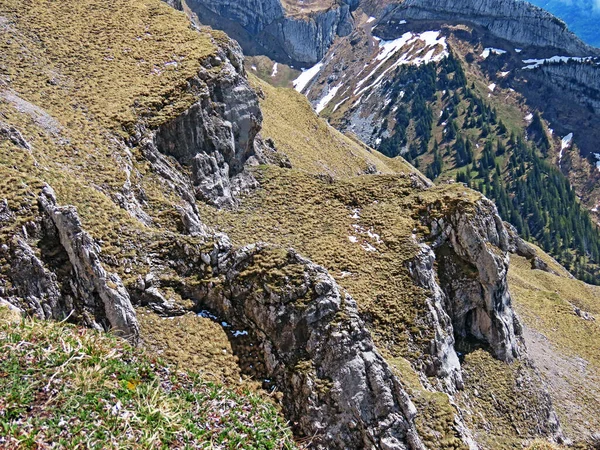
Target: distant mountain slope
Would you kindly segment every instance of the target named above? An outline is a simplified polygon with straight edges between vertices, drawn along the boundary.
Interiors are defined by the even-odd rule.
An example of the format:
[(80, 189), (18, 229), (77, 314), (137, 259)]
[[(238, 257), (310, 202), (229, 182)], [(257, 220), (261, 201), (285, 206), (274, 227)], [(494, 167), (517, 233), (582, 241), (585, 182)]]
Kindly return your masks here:
[(567, 24), (569, 28), (587, 43), (600, 48), (600, 29), (597, 27), (600, 20), (600, 3), (596, 0), (531, 0), (532, 3), (547, 10), (561, 19)]

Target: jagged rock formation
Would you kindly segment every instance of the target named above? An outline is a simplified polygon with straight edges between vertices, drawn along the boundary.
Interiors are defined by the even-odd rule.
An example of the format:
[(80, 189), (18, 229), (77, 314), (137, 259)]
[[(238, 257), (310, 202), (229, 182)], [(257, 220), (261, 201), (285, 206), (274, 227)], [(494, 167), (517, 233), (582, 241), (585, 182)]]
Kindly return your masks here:
[[(235, 194), (249, 188), (256, 183), (243, 171), (246, 164), (256, 164), (261, 161), (255, 141), (261, 125), (262, 117), (256, 93), (251, 89), (245, 77), (241, 48), (231, 40), (227, 40), (225, 45), (221, 47), (218, 54), (204, 62), (202, 71), (192, 83), (191, 89), (196, 91), (197, 102), (177, 118), (159, 127), (154, 134), (152, 141), (147, 144), (147, 151), (152, 154), (154, 149), (165, 155), (173, 157), (181, 164), (191, 169), (194, 196), (200, 200), (209, 202), (218, 206), (233, 205)], [(190, 195), (185, 195), (191, 207), (195, 208), (195, 202), (190, 200)], [(163, 163), (162, 172), (166, 170)]]
[[(186, 109), (150, 125), (141, 118), (132, 126), (99, 125), (99, 134), (119, 143), (107, 151), (87, 146), (87, 136), (70, 138), (105, 165), (80, 164), (80, 149), (68, 147), (69, 139), (51, 145), (38, 138), (39, 130), (20, 123), (19, 127), (2, 127), (0, 151), (20, 160), (5, 170), (11, 177), (20, 167), (42, 167), (22, 176), (24, 188), (11, 184), (11, 196), (0, 204), (0, 226), (11, 239), (2, 248), (1, 296), (22, 309), (49, 318), (76, 320), (95, 328), (112, 329), (136, 342), (139, 332), (133, 304), (151, 308), (165, 316), (207, 308), (250, 334), (271, 384), (283, 393), (283, 409), (299, 434), (313, 439), (314, 449), (376, 448), (396, 450), (425, 448), (425, 435), (416, 424), (417, 413), (437, 415), (437, 404), (430, 402), (432, 411), (417, 411), (399, 369), (382, 356), (368, 327), (374, 323), (329, 271), (281, 245), (256, 244), (235, 248), (227, 236), (205, 225), (211, 214), (225, 220), (226, 207), (239, 206), (236, 194), (259, 185), (246, 169), (257, 162), (268, 163), (277, 144), (259, 137), (262, 116), (257, 96), (245, 78), (240, 49), (219, 33), (210, 41), (219, 47), (207, 52), (201, 68), (187, 78), (174, 80), (194, 97)], [(382, 177), (372, 163), (355, 178), (364, 185), (352, 187), (353, 192), (333, 191), (336, 179), (292, 170), (288, 157), (280, 156), (278, 166), (264, 169), (262, 175), (279, 170), (292, 180), (321, 180), (312, 207), (320, 212), (322, 191), (333, 188), (324, 204), (336, 199), (340, 207), (327, 226), (332, 229), (341, 225), (344, 244), (348, 246), (349, 232), (375, 239), (379, 249), (354, 242), (357, 259), (348, 262), (348, 269), (358, 271), (366, 258), (385, 259), (386, 246), (395, 247), (399, 256), (391, 267), (401, 274), (397, 287), (413, 291), (394, 301), (410, 303), (409, 313), (397, 317), (419, 324), (401, 331), (412, 350), (395, 356), (406, 358), (407, 372), (448, 405), (451, 431), (465, 444), (474, 442), (447, 395), (464, 389), (461, 364), (455, 348), (470, 350), (464, 344), (471, 340), (505, 362), (523, 360), (519, 330), (506, 285), (508, 235), (493, 206), (473, 194), (457, 206), (452, 200), (463, 193), (436, 188), (404, 163), (387, 159), (389, 175)], [(357, 203), (363, 203), (366, 215), (391, 189), (398, 189), (399, 197), (424, 195), (422, 215), (406, 205), (405, 217), (399, 217), (393, 207), (387, 210), (391, 222), (378, 224), (383, 234), (343, 222)], [(135, 207), (145, 214), (135, 214), (113, 194), (123, 192), (123, 183), (131, 190), (146, 192), (145, 200)], [(283, 233), (283, 222), (266, 231), (274, 241), (280, 235), (293, 236), (296, 223), (304, 220), (301, 207), (293, 212), (294, 227)], [(144, 176), (123, 176), (121, 167), (114, 168), (117, 152), (128, 155), (130, 164)], [(285, 209), (303, 186), (289, 182), (280, 186), (288, 200), (271, 206)], [(353, 155), (372, 152), (345, 140), (335, 151)], [(156, 65), (173, 69), (171, 48)], [(47, 186), (37, 195), (46, 177), (55, 182), (57, 195)], [(330, 262), (337, 267), (341, 256), (330, 248)], [(142, 101), (136, 97), (123, 106), (126, 111)], [(428, 297), (425, 310), (414, 307), (423, 297)], [(429, 225), (429, 235), (409, 231)], [(57, 198), (69, 198), (71, 206), (59, 206)], [(17, 114), (2, 103), (12, 121)], [(34, 190), (37, 206), (27, 203)], [(346, 4), (330, 11), (339, 12), (353, 5)], [(55, 116), (62, 106), (50, 105)], [(312, 128), (301, 139), (308, 143)], [(431, 362), (423, 373), (420, 362)], [(541, 427), (541, 435), (556, 427)], [(341, 280), (355, 275), (342, 272)], [(535, 417), (545, 424), (548, 417)]]
[(290, 64), (313, 64), (320, 60), (327, 51), (337, 35), (344, 36), (349, 35), (353, 28), (353, 20), (350, 12), (357, 4), (357, 0), (338, 2), (331, 2), (331, 6), (317, 8), (313, 11), (313, 5), (307, 5), (307, 13), (299, 16), (289, 14), (280, 0), (259, 1), (247, 0), (242, 1), (220, 0), (216, 1), (192, 0), (186, 3), (198, 16), (201, 23), (226, 30), (244, 46), (247, 54), (266, 54), (274, 59)]
[(446, 383), (444, 387), (447, 391), (452, 392), (463, 387), (463, 381), (459, 359), (456, 351), (454, 331), (447, 306), (448, 300), (437, 280), (437, 274), (434, 267), (436, 258), (430, 246), (423, 243), (420, 246), (421, 251), (409, 265), (410, 272), (417, 285), (427, 290), (429, 294), (427, 300), (432, 323), (435, 333), (435, 337), (431, 342), (429, 352), (431, 356), (431, 363), (427, 369), (428, 375), (439, 377)]
[(527, 2), (508, 0), (492, 0), (478, 1), (466, 0), (460, 1), (446, 0), (442, 1), (428, 0), (406, 0), (385, 16), (384, 20), (424, 20), (443, 21), (448, 23), (469, 22), (485, 27), (493, 34), (516, 45), (538, 47), (545, 47), (564, 51), (571, 55), (586, 56), (597, 54), (598, 50), (584, 43), (571, 32), (567, 28), (563, 22), (544, 10)]
[[(522, 77), (528, 79), (528, 82), (537, 82), (555, 90), (563, 96), (572, 99), (589, 112), (596, 113), (600, 112), (600, 64), (596, 61), (581, 62), (575, 61), (570, 61), (566, 63), (550, 63), (541, 65), (535, 69), (524, 71)], [(584, 152), (584, 156), (587, 156), (596, 148), (591, 145), (584, 145), (582, 149)]]
[(71, 316), (88, 326), (103, 330), (112, 330), (135, 343), (139, 337), (139, 329), (135, 313), (128, 294), (120, 278), (117, 274), (107, 272), (100, 261), (100, 248), (82, 228), (75, 208), (57, 206), (55, 194), (50, 187), (45, 187), (39, 198), (39, 204), (42, 215), (41, 224), (33, 224), (34, 236), (40, 239), (41, 255), (36, 254), (26, 241), (26, 236), (16, 236), (5, 251), (10, 253), (10, 275), (13, 285), (13, 290), (6, 293), (10, 301), (27, 311), (32, 311), (41, 318), (62, 320)]
[[(377, 351), (370, 336), (358, 314), (356, 303), (349, 295), (340, 293), (340, 288), (326, 270), (301, 257), (292, 250), (286, 251), (259, 244), (228, 252), (221, 246), (218, 254), (210, 257), (215, 279), (202, 288), (198, 298), (202, 303), (237, 325), (252, 331), (259, 343), (268, 376), (274, 380), (283, 393), (286, 414), (302, 435), (313, 438), (313, 448), (324, 449), (367, 448), (398, 449), (425, 449), (412, 423), (417, 410), (385, 361)], [(263, 271), (264, 265), (276, 267), (278, 272)]]
[[(468, 214), (458, 206), (451, 214), (435, 219), (435, 213), (431, 211), (433, 219), (430, 224), (434, 248), (437, 252), (439, 272), (447, 297), (455, 335), (460, 339), (465, 340), (471, 339), (489, 346), (496, 357), (502, 360), (511, 361), (520, 355), (518, 339), (521, 333), (521, 328), (512, 307), (506, 278), (509, 264), (509, 236), (492, 202), (484, 198), (471, 207), (475, 210)], [(440, 208), (448, 207), (440, 204)]]

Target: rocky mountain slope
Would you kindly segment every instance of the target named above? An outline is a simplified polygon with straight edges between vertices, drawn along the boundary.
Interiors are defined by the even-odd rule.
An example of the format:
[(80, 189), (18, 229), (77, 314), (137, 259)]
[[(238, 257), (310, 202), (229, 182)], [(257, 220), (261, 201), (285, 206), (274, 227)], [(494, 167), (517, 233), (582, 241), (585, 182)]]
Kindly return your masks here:
[[(516, 448), (536, 440), (565, 441), (558, 419), (568, 420), (567, 438), (588, 441), (597, 423), (570, 414), (582, 403), (547, 390), (553, 370), (536, 369), (527, 348), (527, 331), (546, 331), (546, 304), (529, 309), (523, 300), (524, 325), (512, 304), (564, 280), (592, 299), (597, 290), (570, 278), (545, 255), (524, 242), (500, 218), (494, 203), (457, 182), (435, 186), (403, 158), (389, 158), (330, 127), (313, 113), (307, 100), (293, 90), (280, 90), (246, 74), (240, 47), (221, 32), (192, 26), (185, 15), (156, 0), (53, 2), (9, 2), (0, 4), (1, 48), (6, 57), (0, 64), (0, 169), (2, 173), (0, 215), (0, 303), (17, 315), (72, 322), (119, 335), (161, 359), (175, 371), (180, 367), (227, 387), (209, 395), (246, 412), (243, 422), (211, 415), (227, 438), (185, 412), (170, 421), (161, 442), (196, 446), (294, 448), (281, 422), (286, 419), (301, 447), (337, 449)], [(69, 372), (67, 388), (80, 395), (77, 379), (93, 385), (111, 371), (122, 383), (118, 399), (146, 398), (147, 384), (157, 366), (145, 373), (120, 350), (105, 356), (106, 344), (98, 337), (103, 368), (98, 376), (78, 363), (88, 358), (70, 350), (80, 342), (69, 336), (48, 367)], [(55, 407), (44, 398), (55, 377), (45, 369), (25, 389), (35, 400), (9, 403), (0, 421), (12, 440), (44, 446), (54, 441), (54, 429), (32, 420), (31, 409)], [(565, 356), (581, 358), (593, 374), (598, 337), (592, 300), (560, 298), (560, 305), (579, 305), (566, 317), (565, 333), (546, 333), (552, 345), (572, 344)], [(180, 385), (189, 386), (186, 408), (198, 403), (203, 388), (158, 374), (160, 404), (173, 405)], [(0, 377), (0, 390), (13, 393), (28, 356), (17, 352), (0, 362), (12, 370), (10, 377)], [(25, 338), (13, 327), (1, 332), (3, 346), (11, 347), (15, 340), (44, 341), (44, 326), (31, 325)], [(567, 338), (585, 319), (591, 336), (584, 345)], [(261, 441), (243, 428), (266, 427), (269, 438)], [(116, 447), (131, 437), (111, 427)], [(519, 298), (511, 295), (511, 279), (519, 280)], [(592, 409), (598, 398), (592, 389), (585, 399)], [(246, 393), (237, 403), (231, 401), (231, 389)], [(263, 405), (261, 414), (250, 413), (247, 403)], [(512, 276), (510, 258), (520, 263)], [(126, 414), (140, 414), (127, 402)], [(49, 326), (48, 336), (64, 332)], [(174, 417), (165, 405), (163, 417)], [(142, 421), (142, 430), (156, 426)]]
[(600, 47), (600, 36), (596, 26), (596, 22), (600, 16), (600, 8), (597, 2), (593, 0), (582, 0), (574, 2), (566, 2), (559, 0), (536, 0), (532, 2), (538, 6), (543, 8), (565, 21), (570, 29), (583, 39), (586, 42), (593, 46)]
[(400, 3), (385, 16), (385, 20), (421, 20), (466, 23), (470, 23), (481, 26), (497, 37), (507, 40), (517, 45), (547, 48), (574, 56), (587, 56), (598, 54), (598, 50), (584, 43), (571, 32), (567, 28), (564, 23), (549, 13), (526, 2), (510, 0), (488, 0), (480, 2), (462, 1), (407, 0)]
[[(503, 218), (512, 222), (526, 238), (530, 236), (587, 282), (598, 282), (596, 243), (575, 249), (576, 241), (587, 240), (598, 242), (598, 207), (600, 200), (600, 174), (596, 149), (599, 86), (597, 76), (600, 71), (596, 50), (587, 47), (545, 13), (521, 3), (517, 9), (501, 16), (519, 29), (502, 29), (500, 19), (488, 24), (503, 8), (490, 2), (478, 3), (481, 13), (469, 2), (452, 6), (437, 3), (435, 8), (417, 0), (378, 11), (369, 3), (361, 4), (355, 13), (357, 27), (352, 35), (336, 42), (328, 54), (298, 86), (311, 100), (316, 110), (340, 130), (357, 134), (361, 140), (391, 156), (402, 154), (432, 177), (460, 179), (497, 200)], [(532, 165), (547, 173), (553, 165), (569, 180), (570, 186), (549, 188), (564, 190), (559, 196), (567, 198), (572, 185), (581, 201), (584, 209), (569, 201), (577, 211), (568, 212), (562, 207), (546, 206), (551, 221), (560, 216), (584, 227), (579, 238), (554, 239), (554, 234), (560, 226), (536, 220), (535, 206), (523, 204), (524, 195), (513, 197), (522, 188), (517, 178), (528, 182)], [(489, 158), (485, 166), (498, 166), (498, 187), (494, 190), (492, 176), (482, 168), (481, 161), (490, 141), (493, 145), (494, 161)], [(511, 169), (526, 146), (533, 146), (535, 157), (517, 174)], [(518, 17), (522, 8), (539, 23), (526, 25)], [(590, 211), (593, 221), (583, 218), (574, 221), (566, 216), (587, 214), (582, 209)], [(455, 6), (462, 12), (449, 20)], [(541, 38), (524, 38), (526, 31)], [(496, 12), (487, 14), (493, 6)]]
[(201, 23), (225, 30), (242, 45), (246, 54), (263, 54), (291, 65), (313, 64), (320, 60), (333, 42), (336, 36), (347, 36), (353, 29), (353, 20), (350, 12), (358, 4), (357, 0), (332, 1), (328, 0), (312, 0), (300, 2), (275, 0), (261, 1), (237, 1), (221, 0), (217, 1), (193, 0), (187, 2), (187, 6), (197, 15)]

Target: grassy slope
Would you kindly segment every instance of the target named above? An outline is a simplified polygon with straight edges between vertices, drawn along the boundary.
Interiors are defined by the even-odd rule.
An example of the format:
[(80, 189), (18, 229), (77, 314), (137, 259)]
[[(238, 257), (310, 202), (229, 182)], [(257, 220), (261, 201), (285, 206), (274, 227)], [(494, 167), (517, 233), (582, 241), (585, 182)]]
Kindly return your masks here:
[[(0, 141), (0, 180), (2, 193), (18, 216), (14, 228), (19, 228), (35, 215), (36, 197), (42, 184), (48, 183), (57, 191), (59, 203), (76, 205), (85, 229), (95, 238), (103, 241), (103, 253), (116, 259), (131, 254), (135, 242), (149, 244), (160, 241), (164, 229), (176, 231), (176, 198), (150, 170), (137, 149), (130, 152), (118, 139), (127, 135), (135, 122), (154, 125), (169, 119), (189, 106), (195, 100), (187, 87), (187, 80), (197, 74), (202, 60), (217, 51), (210, 34), (193, 32), (184, 16), (157, 0), (102, 1), (95, 0), (23, 2), (8, 0), (0, 4), (3, 31), (0, 35), (0, 47), (3, 57), (0, 67), (0, 120), (16, 127), (31, 146), (30, 152), (16, 146), (8, 140)], [(114, 203), (130, 179), (141, 186), (140, 194), (156, 228), (146, 227)], [(5, 227), (2, 235), (12, 234), (12, 230)], [(122, 272), (121, 264), (115, 264), (114, 270)]]
[(0, 444), (4, 448), (129, 448), (170, 448), (269, 449), (296, 448), (289, 430), (282, 422), (274, 405), (243, 389), (230, 389), (205, 381), (196, 375), (175, 370), (137, 350), (131, 348), (122, 340), (92, 331), (56, 323), (32, 321), (17, 322), (9, 318), (6, 308), (0, 307)]
[[(257, 167), (256, 174), (261, 183), (261, 190), (244, 198), (239, 209), (231, 211), (204, 210), (203, 217), (216, 227), (228, 233), (238, 245), (260, 240), (294, 248), (329, 270), (341, 286), (357, 300), (362, 315), (367, 321), (378, 345), (394, 368), (418, 407), (417, 425), (429, 448), (464, 448), (456, 436), (453, 417), (456, 411), (445, 394), (431, 392), (424, 388), (414, 370), (422, 353), (423, 345), (431, 336), (431, 331), (423, 321), (425, 306), (423, 294), (410, 279), (405, 263), (416, 254), (417, 248), (411, 233), (422, 234), (415, 215), (422, 205), (441, 199), (449, 206), (456, 201), (467, 205), (480, 196), (460, 185), (441, 185), (422, 192), (414, 188), (408, 173), (416, 171), (401, 159), (392, 160), (369, 150), (346, 138), (318, 119), (304, 98), (291, 90), (274, 89), (254, 80), (266, 94), (262, 104), (265, 119), (263, 136), (273, 138), (279, 150), (287, 154), (294, 168), (290, 170), (268, 167)], [(528, 431), (537, 427), (526, 412), (536, 404), (535, 389), (519, 388), (520, 379), (530, 377), (531, 369), (520, 364), (506, 365), (495, 360), (484, 352), (475, 352), (465, 362), (467, 400), (460, 404), (467, 407), (465, 420), (472, 426), (481, 442), (488, 444), (487, 448), (513, 448), (527, 440)], [(367, 162), (377, 165), (382, 175), (360, 175)], [(472, 393), (483, 388), (494, 394), (478, 400)], [(500, 398), (505, 407), (499, 414), (490, 398)], [(370, 245), (377, 251), (367, 251)]]
[[(526, 327), (528, 342), (531, 354), (549, 387), (557, 411), (567, 435), (590, 434), (600, 430), (600, 419), (597, 413), (600, 408), (600, 306), (600, 287), (587, 285), (567, 276), (566, 272), (550, 260), (551, 266), (559, 275), (551, 274), (530, 268), (529, 263), (522, 258), (513, 256), (509, 276), (509, 280), (516, 308)], [(585, 320), (574, 313), (574, 306), (595, 316), (596, 320)]]
[(366, 172), (368, 166), (373, 166), (380, 172), (388, 174), (397, 173), (407, 173), (416, 171), (401, 158), (391, 159), (340, 133), (315, 115), (307, 99), (291, 89), (277, 89), (252, 75), (251, 81), (254, 86), (262, 90), (265, 97), (261, 102), (264, 118), (263, 135), (273, 139), (278, 149), (288, 155), (294, 168), (317, 174), (330, 175), (337, 178), (360, 175)]
[[(220, 33), (192, 30), (185, 16), (157, 0), (100, 1), (96, 0), (23, 2), (9, 0), (0, 4), (0, 54), (0, 122), (14, 126), (31, 146), (29, 151), (0, 138), (0, 199), (6, 198), (17, 219), (0, 227), (0, 243), (25, 227), (29, 230), (38, 215), (37, 196), (46, 182), (57, 192), (59, 204), (75, 205), (84, 228), (101, 246), (101, 260), (107, 269), (118, 273), (127, 285), (146, 275), (148, 252), (165, 260), (176, 258), (171, 254), (179, 244), (200, 245), (199, 240), (178, 233), (180, 219), (175, 207), (181, 201), (161, 178), (153, 172), (138, 148), (128, 149), (121, 140), (131, 131), (133, 123), (154, 126), (178, 114), (195, 100), (186, 82), (198, 73), (203, 60), (216, 52), (214, 41), (223, 38)], [(202, 371), (204, 378), (213, 381), (240, 384), (240, 373), (224, 330), (210, 320), (188, 315), (168, 321), (141, 310), (142, 337), (148, 349), (171, 363), (193, 371)], [(131, 180), (135, 193), (152, 221), (149, 225), (143, 224), (118, 205), (118, 198)], [(174, 290), (163, 289), (167, 298), (188, 307)], [(172, 273), (165, 267), (157, 277), (171, 281)], [(0, 258), (0, 274), (7, 274), (8, 268), (2, 254)], [(37, 252), (37, 242), (31, 241), (32, 248)], [(0, 278), (0, 285), (10, 282)]]
[[(133, 255), (142, 247), (155, 252), (168, 251), (171, 235), (177, 227), (173, 205), (176, 201), (150, 171), (135, 148), (131, 156), (132, 172), (142, 183), (154, 225), (145, 227), (116, 205), (113, 198), (127, 180), (128, 153), (113, 137), (130, 129), (133, 120), (140, 117), (151, 125), (167, 119), (190, 104), (191, 98), (183, 87), (187, 78), (195, 73), (201, 58), (215, 51), (208, 35), (192, 33), (180, 14), (153, 0), (54, 2), (18, 2), (11, 0), (0, 3), (0, 15), (9, 19), (0, 26), (9, 31), (0, 35), (0, 48), (6, 57), (0, 64), (0, 120), (15, 125), (33, 147), (28, 152), (5, 141), (0, 142), (0, 180), (2, 192), (18, 215), (15, 228), (26, 224), (35, 214), (37, 193), (45, 181), (56, 189), (61, 203), (76, 205), (86, 230), (103, 242), (103, 253), (128, 283), (137, 278), (136, 265), (128, 275), (119, 258)], [(426, 339), (428, 331), (420, 328), (419, 317), (423, 310), (423, 295), (412, 287), (403, 262), (414, 255), (415, 247), (409, 238), (414, 226), (412, 216), (418, 204), (437, 198), (462, 196), (462, 187), (445, 185), (417, 195), (406, 174), (414, 170), (400, 160), (389, 160), (336, 132), (314, 116), (307, 101), (291, 90), (277, 91), (254, 80), (264, 91), (265, 137), (272, 137), (280, 150), (288, 154), (296, 170), (258, 169), (264, 189), (245, 200), (240, 211), (205, 214), (241, 243), (262, 239), (294, 247), (328, 268), (357, 299), (366, 318), (370, 318), (377, 340), (391, 357), (413, 359), (418, 356), (419, 339)], [(433, 444), (441, 437), (435, 431), (447, 433), (445, 448), (456, 446), (448, 421), (449, 404), (446, 397), (433, 400), (424, 392), (420, 406), (425, 413), (418, 420)], [(153, 336), (147, 341), (167, 358), (197, 370), (207, 359), (219, 366), (213, 351), (226, 341), (215, 332), (214, 345), (196, 362), (187, 353), (182, 360), (176, 355), (184, 349), (160, 341), (164, 336)], [(189, 345), (189, 351), (196, 351), (205, 335), (197, 334), (198, 339), (185, 339), (181, 332), (189, 318), (173, 320), (172, 336)], [(216, 378), (225, 379), (238, 376), (229, 360)], [(357, 177), (370, 163), (386, 176)], [(150, 316), (142, 320), (142, 327), (155, 328), (157, 318)], [(368, 234), (368, 230), (380, 234), (381, 242)], [(356, 208), (360, 208), (360, 219), (351, 218)], [(366, 252), (367, 243), (379, 251)], [(350, 243), (348, 236), (357, 237), (358, 243)], [(394, 364), (406, 372), (406, 364)]]

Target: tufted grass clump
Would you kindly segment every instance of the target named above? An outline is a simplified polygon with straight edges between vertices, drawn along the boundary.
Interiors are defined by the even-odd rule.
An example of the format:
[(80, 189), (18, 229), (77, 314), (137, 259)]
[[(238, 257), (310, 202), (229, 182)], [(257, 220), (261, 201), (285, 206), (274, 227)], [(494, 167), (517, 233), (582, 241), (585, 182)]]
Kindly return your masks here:
[(205, 381), (197, 375), (173, 370), (117, 338), (90, 330), (57, 323), (25, 320), (19, 323), (5, 319), (6, 315), (0, 315), (0, 445), (4, 448), (119, 448), (140, 449), (144, 448), (279, 449), (297, 448), (287, 427), (272, 404), (242, 388), (232, 389)]
[(142, 116), (150, 119), (152, 123), (160, 123), (180, 113), (195, 101), (186, 82), (198, 73), (202, 60), (215, 53), (216, 49), (207, 33), (193, 31), (183, 15), (158, 0), (135, 0), (27, 1), (5, 0), (0, 6), (0, 13), (5, 19), (6, 32), (0, 35), (0, 41), (5, 63), (0, 69), (0, 74), (9, 80), (10, 87), (26, 100), (48, 111), (59, 126), (86, 127), (85, 119), (116, 128), (133, 126)]

